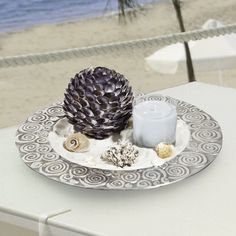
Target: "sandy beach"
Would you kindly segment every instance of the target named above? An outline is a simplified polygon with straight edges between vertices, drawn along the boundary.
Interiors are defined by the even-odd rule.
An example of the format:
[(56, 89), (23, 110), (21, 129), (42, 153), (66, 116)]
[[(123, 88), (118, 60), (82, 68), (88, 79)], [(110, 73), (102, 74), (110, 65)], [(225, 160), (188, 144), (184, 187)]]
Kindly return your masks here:
[[(103, 55), (86, 57), (44, 64), (32, 65), (4, 68), (0, 69), (0, 97), (1, 101), (0, 106), (1, 111), (0, 122), (0, 127), (5, 127), (18, 124), (23, 121), (31, 114), (35, 111), (47, 105), (63, 98), (64, 91), (70, 79), (77, 72), (89, 66), (104, 66), (115, 69), (127, 77), (135, 90), (147, 92), (154, 91), (182, 84), (187, 82), (187, 74), (163, 75), (154, 72), (146, 68), (144, 58), (158, 49), (152, 47), (143, 49), (122, 51), (118, 53), (111, 53)], [(137, 18), (131, 23), (124, 25), (119, 25), (117, 15), (112, 15), (100, 18), (96, 18), (77, 22), (52, 25), (44, 25), (16, 32), (0, 34), (0, 57), (43, 52), (107, 43), (174, 33), (179, 31), (173, 6), (169, 3), (159, 3), (161, 4), (150, 5), (146, 7), (145, 11), (139, 13)], [(184, 2), (183, 9), (183, 14), (187, 30), (192, 30), (200, 28), (203, 23), (210, 18), (223, 21), (225, 24), (236, 23), (236, 0), (230, 0), (225, 1), (217, 0), (189, 0)], [(198, 81), (232, 87), (236, 88), (236, 67), (235, 69), (224, 71), (220, 74), (218, 71), (206, 73), (196, 73), (196, 77)]]

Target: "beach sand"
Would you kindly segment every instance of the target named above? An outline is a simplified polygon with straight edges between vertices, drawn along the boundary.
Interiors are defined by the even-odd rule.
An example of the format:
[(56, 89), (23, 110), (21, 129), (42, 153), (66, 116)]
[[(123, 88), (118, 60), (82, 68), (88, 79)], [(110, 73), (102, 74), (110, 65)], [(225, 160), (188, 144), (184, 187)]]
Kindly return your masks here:
[[(118, 53), (111, 52), (106, 54), (43, 64), (32, 65), (4, 68), (0, 69), (0, 97), (1, 101), (0, 106), (1, 113), (0, 120), (0, 127), (12, 126), (24, 121), (30, 115), (35, 111), (58, 100), (62, 100), (65, 89), (70, 79), (77, 72), (89, 66), (104, 66), (115, 69), (126, 76), (135, 90), (147, 92), (160, 90), (166, 88), (182, 84), (187, 83), (187, 74), (163, 75), (154, 72), (146, 68), (144, 58), (158, 49), (157, 46), (143, 49), (122, 51)], [(174, 33), (179, 31), (173, 6), (169, 3), (159, 3), (161, 4), (150, 5), (131, 23), (124, 25), (118, 24), (118, 19), (116, 15), (112, 15), (100, 18), (96, 18), (77, 22), (52, 25), (44, 25), (12, 33), (0, 34), (0, 57), (42, 52), (107, 43)], [(220, 20), (227, 24), (236, 22), (236, 0), (230, 0), (224, 1), (218, 0), (190, 0), (184, 1), (183, 10), (183, 14), (187, 30), (199, 29), (203, 23), (210, 18)], [(236, 69), (221, 72), (196, 73), (196, 77), (198, 81), (232, 87), (236, 88)]]

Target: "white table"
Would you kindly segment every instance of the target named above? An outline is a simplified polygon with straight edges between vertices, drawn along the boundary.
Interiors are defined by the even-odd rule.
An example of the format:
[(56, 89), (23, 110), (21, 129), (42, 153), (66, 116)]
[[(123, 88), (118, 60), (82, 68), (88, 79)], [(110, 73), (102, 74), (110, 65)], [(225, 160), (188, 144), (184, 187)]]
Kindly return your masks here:
[[(20, 158), (14, 143), (14, 137), (17, 126), (0, 130), (0, 220), (22, 226), (37, 231), (39, 216), (45, 213), (50, 213), (62, 208), (71, 209), (70, 212), (53, 217), (48, 220), (48, 229), (52, 231), (50, 235), (78, 235), (141, 236), (145, 235), (152, 236), (188, 235), (195, 236), (223, 235), (236, 236), (236, 182), (236, 156), (235, 152), (236, 142), (236, 90), (196, 82), (157, 92), (167, 95), (192, 103), (212, 115), (219, 123), (223, 132), (223, 148), (216, 160), (206, 169), (198, 174), (181, 182), (153, 190), (133, 191), (106, 191), (82, 189), (58, 183), (36, 173), (27, 167)], [(65, 229), (69, 230), (66, 234)]]

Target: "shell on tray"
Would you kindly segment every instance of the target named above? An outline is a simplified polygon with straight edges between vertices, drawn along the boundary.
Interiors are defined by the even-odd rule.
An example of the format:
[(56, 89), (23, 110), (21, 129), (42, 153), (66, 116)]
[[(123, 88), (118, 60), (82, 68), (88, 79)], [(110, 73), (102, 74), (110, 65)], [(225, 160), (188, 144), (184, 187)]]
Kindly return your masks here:
[(80, 133), (74, 133), (67, 137), (66, 141), (65, 139), (64, 145), (65, 149), (66, 149), (71, 152), (85, 152), (89, 150), (90, 143), (88, 138), (84, 135)]
[(159, 157), (165, 159), (163, 158), (167, 158), (173, 155), (174, 151), (174, 146), (172, 144), (164, 143), (166, 142), (162, 142), (158, 144), (155, 149), (156, 152)]
[(125, 141), (126, 142), (119, 140), (115, 145), (111, 147), (102, 154), (101, 158), (105, 161), (110, 162), (116, 166), (123, 168), (125, 166), (131, 166), (135, 161), (139, 154), (138, 150), (133, 146), (131, 142)]

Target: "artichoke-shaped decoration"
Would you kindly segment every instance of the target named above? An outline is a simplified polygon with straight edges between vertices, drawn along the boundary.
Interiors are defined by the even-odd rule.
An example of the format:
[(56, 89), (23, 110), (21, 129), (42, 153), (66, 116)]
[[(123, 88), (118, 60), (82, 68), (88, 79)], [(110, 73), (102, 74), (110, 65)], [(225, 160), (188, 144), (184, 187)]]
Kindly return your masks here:
[(70, 123), (74, 125), (75, 131), (80, 132), (96, 139), (103, 139), (115, 133), (118, 133), (125, 128), (132, 113), (133, 94), (132, 89), (127, 79), (122, 75), (113, 70), (103, 67), (98, 67), (94, 68), (89, 68), (81, 71), (72, 78), (66, 90), (63, 108)]

